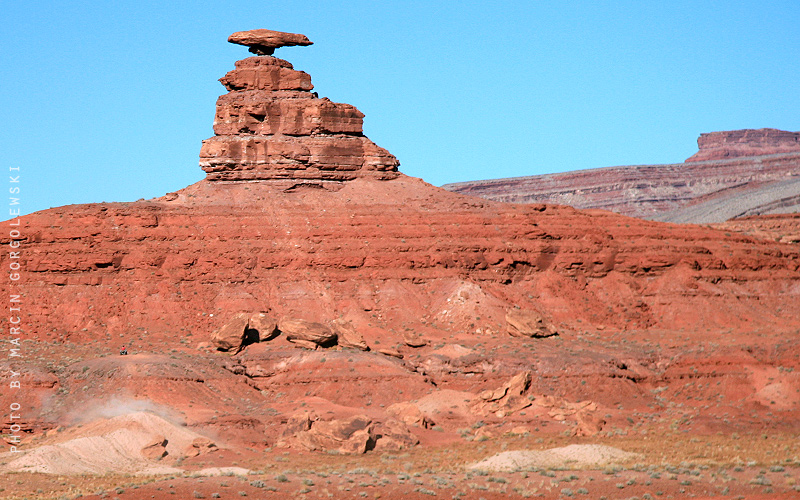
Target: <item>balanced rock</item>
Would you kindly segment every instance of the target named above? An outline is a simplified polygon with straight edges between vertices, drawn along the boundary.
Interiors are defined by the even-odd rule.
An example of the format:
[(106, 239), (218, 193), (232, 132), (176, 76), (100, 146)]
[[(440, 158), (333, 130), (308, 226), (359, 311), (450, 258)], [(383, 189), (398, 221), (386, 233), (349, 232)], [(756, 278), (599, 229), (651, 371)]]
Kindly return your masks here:
[(558, 333), (554, 326), (546, 322), (543, 316), (536, 311), (529, 309), (512, 309), (506, 314), (507, 330), (508, 334), (514, 337), (520, 337), (543, 338), (558, 335)]
[[(236, 62), (235, 68), (219, 80), (230, 92), (218, 99), (214, 127), (215, 136), (202, 142), (200, 164), (210, 181), (237, 181), (298, 179), (304, 181), (345, 181), (367, 176), (382, 180), (397, 178), (399, 163), (395, 157), (363, 135), (363, 114), (353, 106), (334, 102), (311, 93), (313, 87), (309, 74), (294, 69), (288, 61), (267, 56), (249, 58)], [(311, 44), (304, 36), (263, 30), (232, 34), (230, 41), (259, 48), (263, 54), (278, 46)]]
[(248, 31), (236, 32), (229, 36), (228, 42), (248, 46), (251, 52), (261, 55), (271, 55), (274, 51), (274, 49), (286, 46), (306, 46), (314, 44), (305, 35), (264, 29), (257, 29)]
[(337, 334), (323, 324), (299, 319), (285, 318), (280, 321), (278, 327), (280, 332), (284, 333), (288, 340), (301, 346), (313, 349), (317, 347), (330, 347), (336, 344), (337, 338)]

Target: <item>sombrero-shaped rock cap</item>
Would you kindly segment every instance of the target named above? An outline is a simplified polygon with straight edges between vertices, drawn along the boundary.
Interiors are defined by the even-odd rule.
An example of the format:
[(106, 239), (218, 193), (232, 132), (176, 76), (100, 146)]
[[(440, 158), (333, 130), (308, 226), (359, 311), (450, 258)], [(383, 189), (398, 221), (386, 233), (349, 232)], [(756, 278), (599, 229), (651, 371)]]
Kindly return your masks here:
[(236, 32), (229, 36), (228, 41), (232, 43), (248, 46), (250, 51), (259, 55), (271, 55), (276, 48), (287, 46), (307, 46), (313, 44), (305, 35), (293, 33), (282, 32), (263, 29), (257, 29), (246, 31)]

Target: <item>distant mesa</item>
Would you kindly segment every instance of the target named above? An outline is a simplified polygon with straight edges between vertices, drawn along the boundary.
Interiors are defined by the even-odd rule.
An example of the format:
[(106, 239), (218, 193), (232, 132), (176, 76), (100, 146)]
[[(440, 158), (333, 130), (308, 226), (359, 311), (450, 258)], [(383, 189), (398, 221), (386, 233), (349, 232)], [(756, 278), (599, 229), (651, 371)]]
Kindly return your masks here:
[(685, 161), (690, 162), (713, 160), (722, 160), (732, 158), (783, 153), (800, 152), (800, 132), (792, 132), (769, 128), (749, 129), (703, 133), (697, 140), (699, 151)]
[(229, 36), (228, 42), (248, 46), (250, 51), (258, 55), (272, 55), (275, 49), (286, 46), (306, 46), (314, 44), (305, 35), (264, 29), (257, 29), (253, 30), (237, 32)]

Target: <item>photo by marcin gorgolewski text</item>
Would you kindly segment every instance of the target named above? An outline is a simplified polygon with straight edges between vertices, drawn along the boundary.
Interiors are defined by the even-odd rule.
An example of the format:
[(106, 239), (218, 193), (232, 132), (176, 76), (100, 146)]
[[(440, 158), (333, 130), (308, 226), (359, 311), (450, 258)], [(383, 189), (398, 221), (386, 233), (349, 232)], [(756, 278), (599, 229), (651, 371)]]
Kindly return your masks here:
[(9, 167), (9, 219), (7, 229), (9, 238), (7, 267), (9, 313), (7, 335), (9, 347), (8, 351), (9, 369), (6, 385), (12, 398), (7, 410), (8, 414), (3, 434), (11, 452), (19, 452), (19, 444), (21, 440), (21, 427), (22, 407), (16, 398), (21, 390), (20, 371), (18, 364), (24, 356), (22, 352), (21, 341), (23, 331), (22, 318), (22, 302), (19, 287), (22, 271), (21, 256), (23, 251), (21, 247), (23, 236), (21, 229), (21, 207), (20, 166)]

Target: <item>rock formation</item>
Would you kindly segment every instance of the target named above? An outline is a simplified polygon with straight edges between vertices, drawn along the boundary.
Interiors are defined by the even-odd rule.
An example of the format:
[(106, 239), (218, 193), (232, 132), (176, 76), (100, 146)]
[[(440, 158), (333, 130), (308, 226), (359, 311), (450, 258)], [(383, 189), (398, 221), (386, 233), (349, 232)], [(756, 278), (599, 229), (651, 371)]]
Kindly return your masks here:
[(582, 209), (606, 209), (625, 215), (669, 222), (707, 223), (720, 222), (736, 217), (800, 211), (800, 144), (796, 141), (800, 133), (763, 129), (703, 134), (698, 140), (701, 150), (685, 163), (679, 164), (612, 167), (533, 176), (457, 183), (442, 186), (452, 191), (498, 201), (518, 203), (551, 203), (567, 205)]
[(543, 338), (559, 334), (556, 329), (543, 318), (541, 314), (536, 311), (512, 309), (506, 314), (507, 330), (510, 336), (519, 337)]
[[(793, 240), (775, 241), (697, 226), (683, 226), (633, 219), (609, 212), (540, 204), (511, 205), (452, 193), (398, 173), (396, 159), (361, 135), (361, 114), (351, 106), (314, 98), (308, 77), (277, 58), (262, 56), (244, 60), (222, 81), (232, 92), (219, 99), (215, 137), (204, 142), (200, 158), (208, 178), (164, 197), (128, 203), (85, 204), (50, 209), (19, 218), (20, 253), (0, 252), (0, 268), (19, 264), (21, 279), (0, 285), (7, 298), (11, 289), (23, 302), (25, 364), (0, 359), (2, 370), (20, 369), (21, 391), (0, 391), (0, 407), (19, 402), (26, 410), (24, 428), (34, 433), (53, 428), (113, 392), (173, 410), (189, 425), (249, 449), (272, 447), (284, 436), (305, 441), (309, 448), (361, 452), (374, 443), (377, 450), (459, 438), (459, 429), (478, 429), (480, 440), (521, 428), (556, 434), (589, 434), (609, 429), (630, 429), (634, 417), (655, 434), (687, 416), (704, 415), (679, 429), (762, 428), (763, 421), (750, 425), (754, 411), (773, 410), (769, 424), (796, 434), (800, 420), (800, 348), (800, 254)], [(171, 451), (172, 435), (165, 433), (170, 458), (191, 447), (193, 437)], [(268, 332), (269, 342), (249, 342), (251, 329)], [(765, 158), (763, 165), (790, 161), (794, 152)], [(235, 356), (204, 349), (216, 330), (215, 343)], [(136, 355), (116, 356), (118, 345), (136, 346)], [(281, 318), (279, 336), (268, 317)], [(0, 235), (0, 245), (11, 245), (9, 232)], [(692, 168), (718, 164), (694, 161)]]
[(473, 409), (477, 413), (485, 416), (491, 413), (495, 413), (498, 417), (502, 418), (509, 414), (516, 412), (528, 407), (533, 403), (524, 396), (531, 383), (531, 373), (527, 371), (516, 375), (499, 388), (492, 390), (486, 390), (481, 393)]
[(731, 158), (770, 155), (780, 153), (793, 153), (800, 152), (800, 132), (791, 132), (767, 128), (754, 130), (750, 129), (705, 133), (701, 134), (697, 141), (699, 151), (685, 161), (690, 162), (714, 160), (722, 160)]
[(312, 349), (319, 347), (329, 347), (335, 344), (337, 340), (337, 334), (323, 324), (294, 318), (283, 318), (278, 325), (279, 330), (285, 335), (287, 340), (301, 346)]
[(263, 29), (258, 29), (234, 33), (227, 38), (229, 42), (238, 44), (248, 46), (250, 51), (259, 55), (271, 55), (276, 48), (287, 46), (306, 46), (314, 44), (305, 35), (292, 33), (281, 32)]
[[(396, 177), (399, 163), (395, 157), (363, 135), (363, 114), (352, 105), (336, 103), (312, 93), (313, 86), (309, 74), (294, 69), (288, 61), (269, 56), (259, 56), (238, 61), (235, 68), (219, 80), (230, 92), (218, 99), (214, 127), (215, 137), (203, 141), (199, 163), (211, 181), (290, 179), (305, 181), (343, 181), (365, 176), (383, 180)], [(286, 36), (306, 37), (264, 30), (236, 33), (228, 41), (262, 49), (290, 44)], [(292, 42), (293, 45), (307, 45), (311, 43)]]
[(255, 342), (271, 340), (278, 332), (276, 321), (264, 313), (252, 314), (241, 312), (236, 314), (224, 325), (211, 335), (211, 342), (218, 350), (238, 352), (247, 345)]
[(339, 419), (323, 420), (316, 415), (302, 412), (289, 417), (280, 445), (312, 451), (322, 451), (346, 454), (360, 454), (373, 449), (380, 451), (397, 451), (412, 447), (420, 441), (408, 429), (405, 424), (391, 418), (383, 422), (375, 422), (367, 415), (354, 415)]

